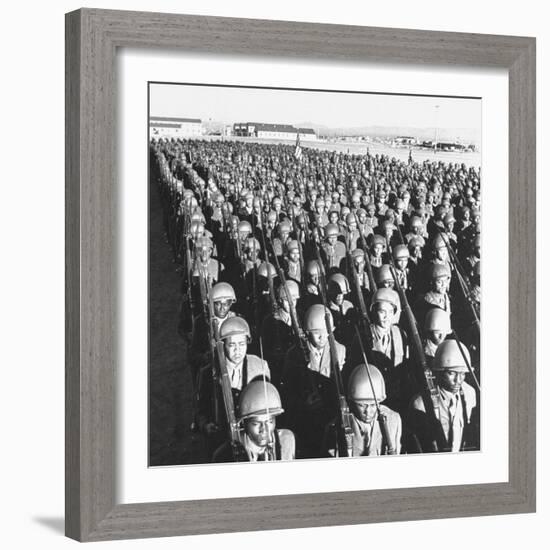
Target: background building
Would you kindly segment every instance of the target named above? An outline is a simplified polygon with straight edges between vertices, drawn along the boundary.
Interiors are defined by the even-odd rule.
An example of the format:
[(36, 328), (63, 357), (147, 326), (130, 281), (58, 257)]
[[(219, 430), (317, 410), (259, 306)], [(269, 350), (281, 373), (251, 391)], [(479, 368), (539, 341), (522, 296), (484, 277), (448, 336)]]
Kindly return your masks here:
[(293, 126), (285, 124), (278, 124), (251, 122), (241, 122), (233, 124), (233, 132), (235, 136), (248, 137), (253, 137), (269, 139), (295, 140), (298, 132), (301, 140), (308, 141), (317, 141), (317, 137), (314, 130), (309, 128), (297, 128)]
[(151, 137), (155, 137), (159, 138), (164, 137), (197, 137), (203, 135), (203, 127), (200, 119), (190, 118), (164, 117), (150, 117), (149, 122)]

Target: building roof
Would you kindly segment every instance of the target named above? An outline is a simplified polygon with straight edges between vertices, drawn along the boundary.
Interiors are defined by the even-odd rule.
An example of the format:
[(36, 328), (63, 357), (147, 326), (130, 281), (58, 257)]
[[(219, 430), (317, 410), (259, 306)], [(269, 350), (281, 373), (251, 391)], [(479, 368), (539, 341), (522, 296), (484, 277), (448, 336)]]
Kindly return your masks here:
[(181, 128), (181, 124), (168, 123), (158, 122), (150, 122), (149, 126), (151, 127), (160, 128), (172, 128), (179, 129)]
[(234, 127), (241, 127), (254, 126), (256, 131), (273, 132), (280, 132), (309, 134), (315, 134), (314, 129), (304, 128), (297, 128), (291, 125), (287, 124), (279, 124), (256, 122), (240, 122), (234, 124)]
[(313, 129), (309, 128), (299, 128), (299, 132), (302, 134), (311, 134), (315, 135), (315, 131)]
[(185, 123), (201, 123), (201, 119), (193, 118), (189, 118), (167, 117), (159, 117), (151, 116), (149, 121), (154, 123), (159, 122), (164, 122)]

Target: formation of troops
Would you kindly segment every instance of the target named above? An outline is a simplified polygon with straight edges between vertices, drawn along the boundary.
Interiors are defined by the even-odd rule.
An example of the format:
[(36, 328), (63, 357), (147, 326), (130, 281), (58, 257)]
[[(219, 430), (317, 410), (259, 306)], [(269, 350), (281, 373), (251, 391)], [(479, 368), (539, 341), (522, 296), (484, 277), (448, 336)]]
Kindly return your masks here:
[(473, 450), (479, 449), (480, 267), (480, 170), (442, 161), (404, 162), (382, 155), (354, 155), (299, 147), (225, 141), (153, 139), (150, 144), (150, 171), (162, 201), (164, 228), (177, 270), (181, 272), (181, 289), (174, 289), (174, 298), (182, 303), (177, 331), (188, 343), (188, 356), (182, 368), (189, 369), (193, 386), (194, 428), (205, 435), (210, 461), (251, 461)]

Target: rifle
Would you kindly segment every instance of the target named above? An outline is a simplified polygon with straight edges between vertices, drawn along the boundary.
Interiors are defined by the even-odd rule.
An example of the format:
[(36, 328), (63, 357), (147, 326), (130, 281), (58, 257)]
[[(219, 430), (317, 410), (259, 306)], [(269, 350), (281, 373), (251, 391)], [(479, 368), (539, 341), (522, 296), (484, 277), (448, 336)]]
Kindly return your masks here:
[(457, 276), (460, 288), (469, 310), (474, 320), (473, 324), (477, 327), (478, 335), (480, 332), (480, 322), (478, 313), (476, 309), (475, 302), (472, 296), (472, 291), (467, 277), (465, 273), (455, 252), (449, 242), (447, 236), (442, 232), (438, 232), (444, 242), (449, 254), (449, 258), (451, 265)]
[(351, 425), (351, 413), (345, 396), (341, 374), (338, 361), (334, 336), (332, 330), (330, 312), (325, 291), (326, 285), (325, 269), (321, 259), (319, 249), (316, 242), (314, 242), (314, 247), (320, 270), (320, 283), (319, 285), (321, 298), (323, 303), (325, 314), (325, 324), (328, 336), (331, 364), (331, 372), (334, 378), (339, 406), (340, 422), (343, 433), (344, 440), (348, 457), (353, 456), (353, 433)]
[[(201, 272), (199, 270), (199, 280), (201, 296), (203, 305), (205, 318), (208, 319), (208, 339), (210, 348), (211, 364), (212, 387), (216, 388), (217, 375), (215, 362), (216, 352), (216, 343), (218, 339), (218, 335), (213, 323), (214, 315), (213, 305), (211, 297), (211, 289), (208, 280), (204, 280)], [(219, 406), (217, 392), (214, 390), (212, 394), (212, 404), (215, 424), (219, 424)]]
[(368, 279), (371, 292), (375, 292), (377, 287), (374, 277), (372, 267), (369, 256), (369, 250), (367, 245), (366, 240), (360, 227), (359, 221), (356, 212), (353, 213), (357, 225), (360, 237), (362, 247), (365, 253), (365, 263), (367, 270)]
[(420, 377), (425, 383), (425, 390), (422, 394), (423, 403), (427, 414), (431, 421), (435, 435), (435, 439), (431, 441), (433, 451), (448, 450), (448, 445), (440, 421), (440, 412), (439, 408), (440, 402), (440, 398), (438, 389), (435, 383), (435, 378), (432, 371), (428, 366), (417, 323), (407, 298), (405, 291), (399, 282), (391, 254), (392, 261), (390, 270), (394, 279), (395, 287), (400, 298), (402, 310), (405, 314), (416, 357), (417, 364), (419, 365), (422, 372)]
[(244, 451), (244, 447), (242, 443), (241, 432), (235, 414), (233, 395), (230, 379), (228, 374), (222, 342), (218, 341), (216, 345), (217, 356), (220, 375), (220, 381), (225, 410), (229, 431), (230, 443), (234, 461), (246, 461), (249, 460)]

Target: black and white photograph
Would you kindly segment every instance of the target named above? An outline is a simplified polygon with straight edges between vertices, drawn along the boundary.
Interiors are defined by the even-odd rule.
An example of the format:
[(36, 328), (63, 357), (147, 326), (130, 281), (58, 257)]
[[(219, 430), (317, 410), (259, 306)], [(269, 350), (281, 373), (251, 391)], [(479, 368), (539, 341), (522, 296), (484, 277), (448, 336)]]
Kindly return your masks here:
[(428, 453), (460, 453), (482, 451), (480, 422), (482, 366), (480, 362), (482, 143), (482, 102), (480, 98), (383, 93), (150, 82), (148, 91), (149, 211), (148, 229), (149, 385), (149, 466), (342, 458)]

